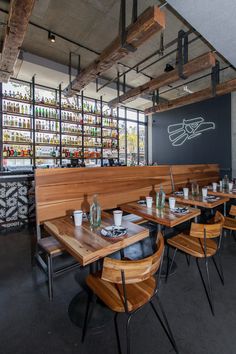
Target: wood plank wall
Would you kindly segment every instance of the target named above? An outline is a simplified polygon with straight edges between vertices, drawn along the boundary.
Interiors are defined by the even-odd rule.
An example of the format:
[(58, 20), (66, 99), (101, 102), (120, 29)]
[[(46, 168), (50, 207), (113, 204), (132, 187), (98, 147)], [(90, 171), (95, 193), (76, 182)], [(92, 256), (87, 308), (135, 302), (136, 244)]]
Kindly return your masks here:
[(177, 189), (181, 187), (190, 181), (195, 180), (200, 182), (200, 184), (206, 184), (219, 178), (219, 165), (184, 165), (180, 166), (174, 165), (161, 165), (163, 166), (127, 167), (84, 168), (72, 169), (73, 168), (56, 169), (39, 169), (35, 171), (36, 216), (37, 224), (41, 224), (46, 220), (66, 215), (76, 209), (81, 209), (88, 211), (94, 193), (98, 194), (99, 201), (102, 209), (116, 208), (119, 204), (135, 200), (148, 195), (155, 197), (156, 192), (162, 183), (165, 193), (169, 193), (172, 189), (171, 180), (171, 169), (173, 174), (173, 178)]
[(140, 167), (115, 167), (70, 169), (72, 168), (56, 169), (49, 169), (45, 170), (41, 169), (36, 170), (35, 175), (36, 207), (36, 213), (37, 223), (57, 217), (63, 216), (75, 209), (79, 209), (88, 210), (94, 193), (98, 194), (99, 201), (102, 209), (116, 208), (118, 204), (136, 200), (143, 196), (155, 194), (158, 186), (162, 183), (165, 189), (170, 191), (170, 171), (169, 166), (158, 166)]
[(171, 171), (173, 176), (174, 186), (175, 184), (175, 190), (182, 188), (195, 180), (200, 186), (204, 186), (209, 184), (210, 183), (218, 181), (220, 176), (219, 171), (219, 165), (217, 164), (197, 164), (193, 165), (174, 165), (170, 166)]

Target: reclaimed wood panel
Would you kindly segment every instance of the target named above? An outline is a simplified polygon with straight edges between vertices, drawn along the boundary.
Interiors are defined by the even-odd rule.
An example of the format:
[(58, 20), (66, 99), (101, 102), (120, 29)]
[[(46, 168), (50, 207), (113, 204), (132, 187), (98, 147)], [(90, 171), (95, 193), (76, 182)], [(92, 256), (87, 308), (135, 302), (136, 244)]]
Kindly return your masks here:
[(175, 187), (175, 190), (181, 189), (187, 186), (193, 182), (197, 182), (200, 186), (204, 186), (209, 184), (213, 182), (217, 182), (220, 179), (219, 166), (218, 164), (197, 164), (195, 165), (171, 165), (171, 171)]
[(41, 223), (47, 220), (63, 216), (69, 214), (75, 209), (81, 209), (88, 212), (94, 194), (98, 194), (99, 201), (101, 205), (102, 209), (116, 208), (119, 204), (139, 199), (148, 195), (156, 196), (155, 195), (161, 183), (166, 191), (171, 191), (170, 176), (170, 167), (164, 166), (126, 167), (82, 168), (46, 169), (48, 170), (39, 169), (35, 171), (35, 179), (36, 207), (37, 223)]

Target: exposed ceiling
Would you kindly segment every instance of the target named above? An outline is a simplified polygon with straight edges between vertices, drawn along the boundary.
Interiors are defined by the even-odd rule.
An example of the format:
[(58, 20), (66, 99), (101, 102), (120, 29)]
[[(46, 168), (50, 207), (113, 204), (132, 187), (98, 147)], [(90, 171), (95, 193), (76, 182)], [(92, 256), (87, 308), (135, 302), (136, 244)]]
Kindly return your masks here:
[[(25, 37), (22, 48), (25, 53), (18, 62), (15, 74), (19, 79), (29, 79), (36, 73), (36, 82), (56, 87), (61, 83), (63, 88), (67, 86), (69, 78), (66, 72), (69, 62), (69, 51), (81, 55), (81, 66), (84, 67), (93, 61), (97, 55), (94, 51), (99, 53), (118, 35), (120, 0), (36, 0), (36, 4), (31, 17), (31, 22), (73, 41), (81, 44), (91, 49), (90, 51), (56, 36), (56, 43), (48, 42), (48, 32), (31, 24)], [(135, 87), (146, 82), (152, 77), (157, 77), (163, 72), (167, 62), (175, 66), (176, 60), (176, 44), (164, 51), (164, 56), (156, 55), (139, 67), (139, 74), (134, 69), (126, 75), (126, 83), (131, 87)], [(164, 87), (160, 90), (161, 96), (166, 99), (172, 99), (187, 94), (189, 90), (195, 92), (210, 85), (210, 70), (184, 80), (180, 80), (172, 85)], [(116, 77), (118, 69), (121, 72), (135, 65), (160, 48), (160, 32), (142, 46), (134, 53), (129, 54), (122, 62), (123, 65), (117, 65), (105, 73), (105, 78), (112, 79)], [(166, 28), (164, 32), (164, 45), (175, 39), (180, 29), (188, 31), (191, 27), (167, 6), (162, 7), (166, 15)], [(212, 49), (201, 37), (189, 44), (189, 59), (194, 58)], [(115, 89), (106, 88), (96, 93), (96, 87), (94, 82), (85, 89), (85, 95), (96, 96), (104, 95), (104, 100), (109, 100), (117, 96)], [(146, 99), (140, 98), (127, 105), (141, 109), (149, 107), (152, 103)], [(162, 1), (148, 0), (138, 1), (140, 13), (153, 4), (158, 4), (162, 5)], [(234, 69), (230, 67), (220, 72), (221, 82), (236, 76)], [(127, 0), (127, 24), (131, 21), (132, 0)], [(9, 1), (0, 0), (0, 9), (8, 11)], [(221, 64), (221, 69), (230, 65), (221, 57), (217, 56)], [(6, 24), (7, 14), (0, 11), (0, 21)], [(194, 31), (189, 36), (189, 41), (200, 35)], [(41, 58), (46, 58), (55, 63), (53, 67), (46, 62)], [(144, 69), (143, 68), (157, 59), (161, 59), (153, 65)], [(197, 81), (190, 82), (194, 79), (204, 75), (209, 75)], [(0, 39), (4, 37), (4, 25), (2, 28)], [(76, 67), (76, 57), (73, 57), (73, 66)], [(211, 27), (211, 21), (208, 21), (208, 27)], [(26, 56), (27, 52), (35, 56)], [(57, 71), (59, 63), (61, 70)], [(179, 1), (179, 3), (186, 3), (186, 1)], [(225, 36), (229, 35), (224, 30)]]

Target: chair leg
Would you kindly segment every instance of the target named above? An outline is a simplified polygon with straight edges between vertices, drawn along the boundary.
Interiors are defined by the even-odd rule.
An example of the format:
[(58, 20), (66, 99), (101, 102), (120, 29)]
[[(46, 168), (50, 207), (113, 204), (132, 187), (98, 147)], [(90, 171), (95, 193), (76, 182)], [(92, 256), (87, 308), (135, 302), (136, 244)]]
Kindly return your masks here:
[(117, 340), (118, 352), (120, 354), (122, 354), (121, 350), (120, 339), (118, 327), (117, 317), (118, 319), (118, 313), (116, 313), (114, 318), (115, 328), (116, 336)]
[(47, 256), (47, 264), (48, 280), (48, 284), (49, 298), (51, 302), (53, 299), (53, 272), (52, 261), (52, 257), (49, 253)]
[(171, 330), (166, 316), (165, 312), (158, 296), (157, 294), (156, 298), (162, 314), (163, 320), (162, 319), (159, 314), (157, 310), (152, 301), (151, 299), (150, 303), (152, 308), (154, 312), (162, 327), (171, 343), (176, 353), (178, 354), (179, 352)]
[[(169, 265), (166, 273), (165, 283), (166, 282), (167, 282), (169, 274), (171, 271), (174, 261), (177, 251), (178, 251), (176, 247), (174, 253), (172, 260), (171, 261), (170, 268)], [(167, 263), (168, 265), (168, 262)]]
[(222, 285), (224, 285), (224, 279), (223, 268), (222, 266), (220, 253), (218, 253), (218, 259), (219, 267), (218, 267), (215, 259), (214, 256), (212, 257), (213, 261), (214, 264), (217, 272), (221, 281)]
[(127, 354), (130, 354), (131, 353), (130, 338), (130, 323), (132, 316), (132, 314), (129, 314), (128, 317), (126, 324), (126, 336), (127, 350)]
[(211, 285), (210, 280), (208, 264), (208, 260), (206, 257), (205, 261), (205, 265), (207, 278), (207, 285), (203, 277), (202, 272), (200, 268), (199, 261), (197, 257), (196, 260), (196, 261), (199, 272), (204, 288), (206, 294), (210, 307), (213, 316), (215, 315), (214, 313), (214, 309), (213, 298)]

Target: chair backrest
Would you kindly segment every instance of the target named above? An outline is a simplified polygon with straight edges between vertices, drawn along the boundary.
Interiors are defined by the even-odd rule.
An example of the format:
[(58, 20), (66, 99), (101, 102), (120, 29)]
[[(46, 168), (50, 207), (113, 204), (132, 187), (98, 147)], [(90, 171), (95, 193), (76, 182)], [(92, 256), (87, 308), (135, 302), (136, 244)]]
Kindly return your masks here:
[(236, 216), (236, 205), (231, 205), (231, 206), (229, 214), (233, 216)]
[(222, 229), (224, 221), (224, 217), (221, 213), (217, 211), (215, 216), (214, 219), (214, 223), (209, 224), (205, 224), (191, 223), (190, 236), (200, 238), (215, 238), (221, 236)]
[(140, 260), (133, 261), (119, 260), (106, 257), (103, 262), (102, 279), (113, 283), (122, 284), (124, 279), (122, 279), (122, 274), (123, 272), (126, 284), (129, 284), (141, 282), (149, 278), (156, 273), (160, 266), (161, 261), (164, 248), (164, 243), (163, 236), (159, 232), (157, 242), (157, 248), (156, 252), (152, 255), (144, 259)]

